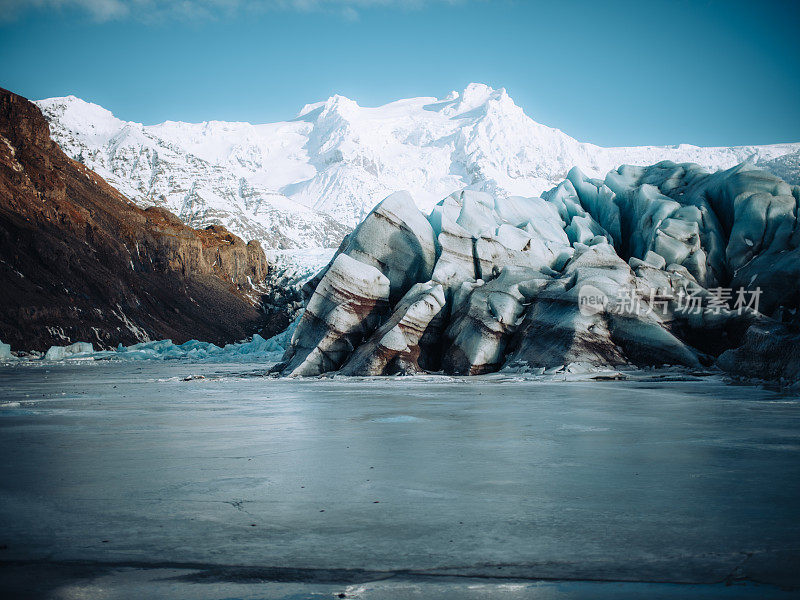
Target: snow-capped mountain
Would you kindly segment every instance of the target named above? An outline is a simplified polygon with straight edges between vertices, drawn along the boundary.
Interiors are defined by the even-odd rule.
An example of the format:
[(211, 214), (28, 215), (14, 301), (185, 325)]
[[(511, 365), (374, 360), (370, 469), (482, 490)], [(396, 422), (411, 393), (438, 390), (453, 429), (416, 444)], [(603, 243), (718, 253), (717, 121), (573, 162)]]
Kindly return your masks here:
[[(559, 130), (534, 122), (504, 91), (480, 84), (472, 84), (441, 99), (426, 97), (400, 100), (375, 108), (362, 107), (350, 99), (336, 95), (323, 102), (306, 105), (293, 120), (266, 124), (212, 121), (194, 124), (170, 121), (150, 126), (119, 120), (106, 109), (71, 96), (37, 101), (51, 125), (52, 135), (68, 155), (92, 168), (140, 206), (162, 205), (196, 228), (217, 222), (245, 239), (258, 239), (267, 249), (328, 247), (337, 245), (345, 232), (359, 222), (380, 199), (397, 190), (409, 190), (421, 209), (427, 210), (448, 194), (465, 187), (498, 195), (536, 196), (560, 182), (574, 165), (590, 176), (600, 176), (622, 164), (651, 164), (665, 159), (695, 162), (709, 169), (726, 168), (748, 159), (784, 170), (796, 164), (800, 144), (707, 148), (688, 145), (605, 148), (577, 141)], [(794, 162), (780, 157), (794, 153)]]

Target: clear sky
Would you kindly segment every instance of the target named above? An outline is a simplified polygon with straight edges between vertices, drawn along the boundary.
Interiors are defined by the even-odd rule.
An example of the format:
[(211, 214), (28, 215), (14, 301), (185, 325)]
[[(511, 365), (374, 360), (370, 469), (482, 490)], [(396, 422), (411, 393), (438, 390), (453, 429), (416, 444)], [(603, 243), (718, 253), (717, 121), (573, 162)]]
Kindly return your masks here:
[(0, 85), (32, 99), (72, 94), (105, 106), (121, 118), (150, 124), (168, 120), (199, 121), (212, 119), (263, 122), (292, 118), (303, 105), (340, 93), (367, 107), (411, 96), (442, 96), (473, 81), (504, 88), (534, 120), (560, 129), (581, 140), (603, 145), (672, 144), (728, 145), (800, 141), (800, 0), (664, 0), (631, 2), (597, 1), (335, 0), (0, 0)]

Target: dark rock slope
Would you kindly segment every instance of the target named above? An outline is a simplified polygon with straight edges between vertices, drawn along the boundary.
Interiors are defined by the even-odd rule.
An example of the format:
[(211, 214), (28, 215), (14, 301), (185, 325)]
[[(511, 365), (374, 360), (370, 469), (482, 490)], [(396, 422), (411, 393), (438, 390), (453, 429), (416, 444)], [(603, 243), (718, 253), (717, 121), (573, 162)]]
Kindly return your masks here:
[(263, 250), (257, 242), (246, 243), (219, 226), (195, 231), (165, 209), (139, 209), (87, 167), (68, 158), (51, 139), (48, 124), (36, 106), (16, 94), (0, 88), (0, 339), (18, 350), (39, 350), (76, 341), (91, 341), (97, 348), (167, 337), (178, 343), (194, 338), (220, 343), (242, 339), (265, 325), (265, 317), (260, 308), (260, 295), (268, 268)]

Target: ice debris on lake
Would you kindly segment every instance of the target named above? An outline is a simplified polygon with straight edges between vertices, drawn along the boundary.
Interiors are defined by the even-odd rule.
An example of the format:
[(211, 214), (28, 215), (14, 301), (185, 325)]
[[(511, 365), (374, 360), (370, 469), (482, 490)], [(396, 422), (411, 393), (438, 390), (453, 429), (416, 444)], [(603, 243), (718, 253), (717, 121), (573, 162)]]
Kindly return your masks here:
[[(91, 343), (79, 342), (66, 346), (52, 346), (44, 355), (43, 360), (50, 361), (79, 360), (163, 360), (186, 359), (197, 361), (226, 362), (241, 362), (258, 361), (277, 362), (283, 355), (300, 317), (298, 316), (286, 331), (267, 339), (255, 333), (249, 341), (227, 344), (223, 348), (212, 343), (193, 340), (180, 344), (175, 344), (170, 340), (164, 340), (145, 342), (129, 346), (119, 345), (115, 350), (95, 350)], [(14, 361), (19, 359), (11, 353), (10, 345), (0, 343), (0, 361)]]
[(711, 174), (695, 164), (665, 161), (648, 167), (623, 166), (601, 179), (590, 179), (573, 167), (565, 181), (538, 198), (496, 197), (484, 192), (462, 190), (443, 199), (426, 218), (407, 193), (394, 193), (378, 204), (341, 245), (331, 262), (304, 286), (307, 305), (277, 370), (284, 375), (317, 375), (331, 371), (355, 376), (440, 371), (453, 374), (477, 374), (511, 368), (538, 371), (576, 364), (594, 367), (671, 364), (697, 368), (714, 364), (749, 376), (799, 378), (800, 231), (798, 211), (800, 189), (746, 163)]
[(69, 357), (90, 355), (94, 353), (94, 349), (92, 344), (87, 342), (77, 342), (67, 346), (53, 346), (48, 349), (44, 356), (44, 360), (55, 361), (62, 360)]
[(283, 351), (283, 347), (273, 339), (266, 339), (255, 333), (250, 341), (228, 344), (223, 347), (207, 342), (193, 340), (177, 345), (170, 340), (162, 340), (141, 343), (126, 347), (120, 346), (115, 350), (95, 355), (94, 358), (108, 358), (124, 360), (145, 360), (149, 359), (170, 360), (176, 359), (209, 360), (216, 362), (236, 362), (240, 360), (261, 359), (272, 359)]

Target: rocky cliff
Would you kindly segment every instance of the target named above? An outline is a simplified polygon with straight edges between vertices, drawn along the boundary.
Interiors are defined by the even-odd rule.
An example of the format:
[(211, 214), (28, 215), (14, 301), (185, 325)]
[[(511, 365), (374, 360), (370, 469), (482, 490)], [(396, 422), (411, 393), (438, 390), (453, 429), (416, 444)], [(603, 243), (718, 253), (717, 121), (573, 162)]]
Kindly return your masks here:
[(199, 230), (186, 226), (176, 216), (161, 208), (139, 209), (89, 168), (67, 157), (51, 139), (48, 124), (37, 107), (28, 100), (0, 88), (0, 285), (0, 338), (16, 349), (45, 349), (50, 345), (82, 340), (102, 347), (168, 337), (178, 342), (193, 338), (220, 343), (241, 339), (264, 326), (265, 317), (259, 306), (268, 266), (259, 242), (246, 243), (218, 225)]

